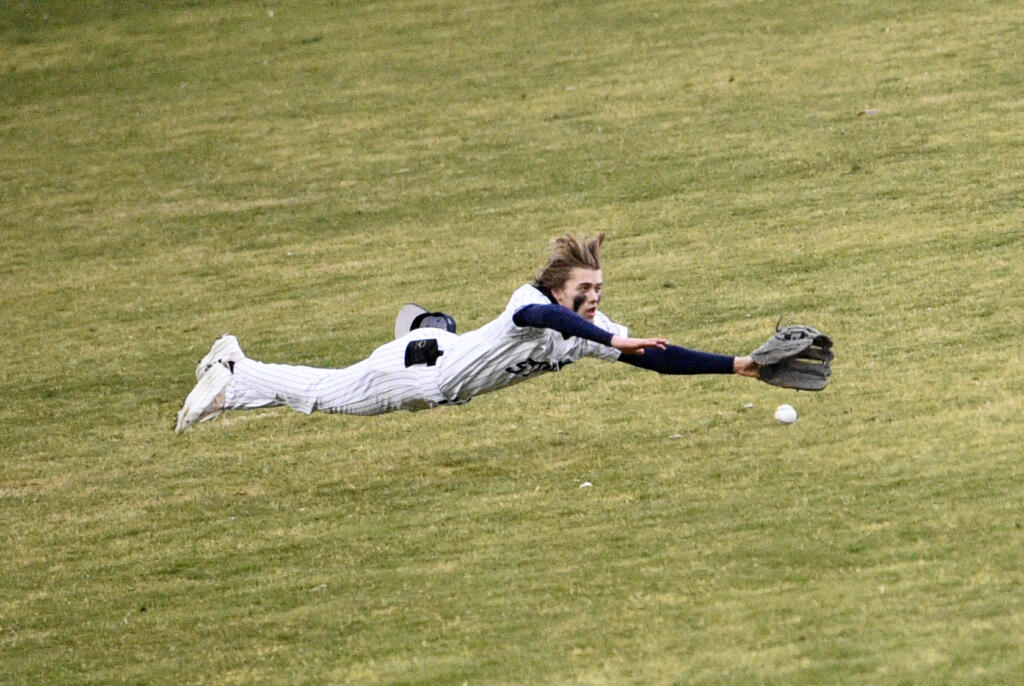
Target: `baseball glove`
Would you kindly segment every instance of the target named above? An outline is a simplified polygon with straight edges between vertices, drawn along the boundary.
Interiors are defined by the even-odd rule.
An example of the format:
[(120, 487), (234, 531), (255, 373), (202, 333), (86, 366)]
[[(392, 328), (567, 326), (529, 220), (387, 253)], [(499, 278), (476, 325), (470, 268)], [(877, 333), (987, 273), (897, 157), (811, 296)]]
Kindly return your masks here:
[(788, 326), (777, 330), (768, 341), (751, 353), (751, 357), (759, 366), (759, 375), (761, 380), (772, 385), (801, 390), (822, 390), (827, 386), (831, 373), (831, 363), (834, 357), (832, 339), (811, 326)]

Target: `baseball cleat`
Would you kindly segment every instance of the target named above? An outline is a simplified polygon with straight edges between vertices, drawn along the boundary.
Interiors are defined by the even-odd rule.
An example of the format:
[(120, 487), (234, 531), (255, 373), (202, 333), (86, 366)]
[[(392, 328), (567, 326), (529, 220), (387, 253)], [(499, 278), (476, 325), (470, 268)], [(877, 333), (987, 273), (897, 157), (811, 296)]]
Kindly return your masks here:
[(230, 371), (234, 363), (245, 357), (237, 338), (233, 335), (225, 334), (216, 340), (210, 350), (196, 366), (196, 380), (200, 380), (214, 365), (219, 364), (227, 367)]
[(197, 422), (213, 419), (220, 415), (224, 409), (226, 387), (232, 378), (232, 373), (227, 366), (220, 364), (212, 364), (186, 398), (182, 408), (178, 413), (175, 431), (179, 435)]

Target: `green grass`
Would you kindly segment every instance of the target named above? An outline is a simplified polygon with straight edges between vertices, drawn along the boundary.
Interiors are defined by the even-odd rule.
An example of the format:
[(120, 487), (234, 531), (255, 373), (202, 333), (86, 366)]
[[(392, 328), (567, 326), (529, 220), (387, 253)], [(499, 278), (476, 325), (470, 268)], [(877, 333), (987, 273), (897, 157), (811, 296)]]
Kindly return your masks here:
[[(1021, 12), (1014, 2), (495, 2), (13, 2), (0, 5), (0, 294), (4, 325), (0, 422), (0, 682), (7, 684), (1011, 684), (1024, 672), (1022, 397), (1024, 117)], [(780, 316), (817, 325), (837, 339), (836, 375), (825, 393), (800, 395), (737, 378), (665, 378), (591, 361), (453, 409), (371, 418), (299, 415), (283, 409), (231, 415), (174, 438), (174, 415), (191, 387), (193, 365), (218, 334), (231, 330), (255, 359), (342, 367), (388, 339), (395, 311), (409, 299), (454, 313), (464, 330), (488, 322), (541, 263), (549, 237), (568, 230), (607, 231), (605, 312), (636, 332), (734, 355), (759, 345)], [(795, 426), (775, 425), (771, 410), (788, 401), (802, 412)]]

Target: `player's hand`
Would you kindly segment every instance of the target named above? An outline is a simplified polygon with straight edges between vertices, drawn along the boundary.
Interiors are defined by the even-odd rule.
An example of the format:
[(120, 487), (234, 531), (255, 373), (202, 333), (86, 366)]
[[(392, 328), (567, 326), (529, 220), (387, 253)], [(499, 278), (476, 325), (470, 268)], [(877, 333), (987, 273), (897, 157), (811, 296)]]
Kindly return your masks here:
[(611, 342), (611, 346), (624, 354), (631, 355), (642, 354), (645, 349), (650, 348), (656, 348), (660, 350), (665, 350), (669, 340), (662, 338), (632, 338), (613, 335)]
[(750, 356), (746, 356), (744, 357), (736, 357), (734, 360), (734, 372), (739, 375), (754, 378), (759, 378), (759, 367)]

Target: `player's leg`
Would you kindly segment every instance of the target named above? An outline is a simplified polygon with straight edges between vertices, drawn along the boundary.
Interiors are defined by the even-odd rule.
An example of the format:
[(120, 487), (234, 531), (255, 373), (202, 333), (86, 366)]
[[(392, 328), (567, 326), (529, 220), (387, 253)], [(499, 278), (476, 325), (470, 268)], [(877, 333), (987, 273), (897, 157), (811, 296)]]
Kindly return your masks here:
[[(401, 408), (403, 396), (407, 404), (417, 388), (406, 384), (398, 388), (387, 382), (386, 375), (378, 375), (365, 361), (344, 369), (331, 369), (294, 365), (262, 363), (245, 357), (228, 365), (214, 364), (205, 371), (186, 399), (178, 416), (176, 432), (181, 433), (196, 423), (215, 418), (227, 410), (246, 410), (286, 405), (294, 410), (308, 414), (316, 410), (354, 414), (378, 414)], [(330, 397), (324, 399), (325, 391)]]
[(287, 404), (299, 411), (312, 412), (315, 404), (310, 398), (314, 385), (329, 371), (309, 367), (285, 365), (268, 365), (245, 358), (236, 338), (226, 334), (217, 340), (196, 367), (197, 383), (186, 399), (177, 417), (176, 432), (181, 433), (196, 423), (216, 418), (226, 410), (268, 407)]
[(224, 409), (237, 410), (254, 409), (286, 405), (292, 409), (308, 414), (316, 409), (316, 388), (322, 379), (333, 371), (345, 371), (295, 365), (263, 363), (255, 360), (246, 359), (234, 364), (232, 381), (226, 386)]
[[(297, 411), (309, 414), (315, 411), (363, 415), (374, 415), (399, 410), (420, 410), (448, 403), (437, 389), (437, 366), (420, 364), (406, 366), (406, 348), (416, 336), (410, 335), (377, 348), (367, 359), (342, 369), (319, 368), (306, 366), (264, 363), (244, 357), (232, 360), (229, 364), (215, 364), (203, 375), (179, 414), (177, 430), (179, 434), (198, 421), (214, 418), (224, 411), (264, 408), (285, 405)], [(446, 332), (430, 332), (456, 337)]]
[(374, 415), (400, 410), (413, 411), (427, 409), (446, 402), (438, 390), (436, 357), (433, 365), (419, 364), (407, 365), (406, 351), (413, 336), (407, 336), (379, 347), (366, 359), (343, 370), (334, 370), (320, 379), (315, 389), (317, 411), (362, 415)]
[(415, 363), (406, 355), (410, 344), (423, 338), (423, 332), (413, 333), (379, 347), (366, 359), (343, 369), (326, 369), (261, 363), (246, 359), (234, 366), (235, 378), (227, 388), (226, 409), (247, 409), (285, 404), (295, 410), (306, 413), (315, 411), (361, 415), (375, 415), (400, 410), (420, 410), (448, 403), (438, 389), (436, 360), (443, 354), (442, 347), (450, 344), (459, 337), (447, 332), (430, 330), (430, 341), (442, 339), (437, 346), (438, 353), (428, 363)]

